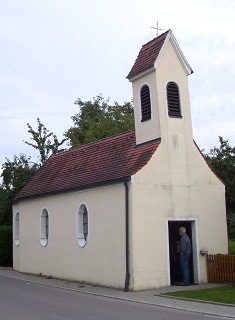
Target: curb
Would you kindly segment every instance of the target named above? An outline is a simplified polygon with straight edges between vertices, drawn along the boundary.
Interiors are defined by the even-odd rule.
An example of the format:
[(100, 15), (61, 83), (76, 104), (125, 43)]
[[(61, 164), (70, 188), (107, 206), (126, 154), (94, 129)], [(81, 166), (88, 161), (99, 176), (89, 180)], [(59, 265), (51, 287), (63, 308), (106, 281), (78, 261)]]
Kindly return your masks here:
[(195, 302), (198, 302), (206, 304), (218, 305), (226, 307), (231, 307), (235, 308), (235, 305), (233, 304), (229, 304), (218, 302), (209, 301), (205, 300), (195, 299), (179, 297), (173, 296), (162, 294), (161, 293), (159, 294), (154, 294), (154, 296), (159, 296), (161, 297), (179, 300)]

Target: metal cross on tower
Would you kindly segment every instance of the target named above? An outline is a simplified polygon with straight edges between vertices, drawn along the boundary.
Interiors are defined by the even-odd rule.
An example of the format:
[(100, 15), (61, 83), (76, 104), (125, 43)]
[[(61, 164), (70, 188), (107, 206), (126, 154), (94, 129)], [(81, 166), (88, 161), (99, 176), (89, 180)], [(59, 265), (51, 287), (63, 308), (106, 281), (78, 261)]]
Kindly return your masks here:
[(159, 30), (164, 31), (164, 30), (159, 28), (158, 26), (158, 22), (157, 20), (156, 27), (150, 27), (156, 30), (156, 37), (158, 37), (158, 32)]

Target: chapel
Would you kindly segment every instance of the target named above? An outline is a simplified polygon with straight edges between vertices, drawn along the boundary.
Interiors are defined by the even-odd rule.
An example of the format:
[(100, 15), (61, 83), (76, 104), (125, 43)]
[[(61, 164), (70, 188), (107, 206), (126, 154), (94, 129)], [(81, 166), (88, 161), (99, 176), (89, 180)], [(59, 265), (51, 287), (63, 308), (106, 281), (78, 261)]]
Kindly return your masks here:
[(135, 291), (173, 285), (177, 277), (177, 265), (175, 261), (175, 250), (178, 239), (178, 228), (184, 225), (191, 240), (192, 251), (190, 261), (190, 283), (207, 282), (206, 254), (227, 254), (227, 237), (225, 195), (225, 185), (211, 169), (201, 153), (193, 138), (188, 80), (193, 71), (170, 29), (142, 46), (126, 78), (132, 83), (135, 123), (135, 129), (53, 155), (46, 162), (24, 188), (18, 193), (13, 204), (13, 268), (17, 271), (79, 281), (80, 282)]

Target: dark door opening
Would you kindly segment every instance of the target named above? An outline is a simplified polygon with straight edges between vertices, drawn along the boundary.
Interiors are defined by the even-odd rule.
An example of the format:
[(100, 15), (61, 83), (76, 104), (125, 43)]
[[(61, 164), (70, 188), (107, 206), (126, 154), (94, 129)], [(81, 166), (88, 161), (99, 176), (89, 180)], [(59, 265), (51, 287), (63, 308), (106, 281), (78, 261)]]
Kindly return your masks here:
[(171, 285), (173, 285), (178, 281), (182, 281), (182, 276), (180, 268), (179, 259), (176, 250), (177, 244), (180, 238), (179, 234), (178, 232), (180, 227), (185, 227), (186, 229), (187, 234), (189, 237), (191, 241), (191, 252), (189, 264), (190, 272), (190, 283), (194, 283), (193, 259), (192, 244), (192, 230), (191, 221), (169, 221), (168, 223), (169, 239), (169, 246), (170, 268), (170, 273)]

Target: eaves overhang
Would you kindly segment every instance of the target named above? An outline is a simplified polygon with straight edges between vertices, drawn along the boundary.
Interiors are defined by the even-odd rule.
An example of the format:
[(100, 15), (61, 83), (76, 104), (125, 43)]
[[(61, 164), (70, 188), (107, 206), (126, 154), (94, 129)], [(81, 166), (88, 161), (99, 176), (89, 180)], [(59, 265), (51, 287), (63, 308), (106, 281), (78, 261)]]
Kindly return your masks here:
[(37, 194), (29, 196), (13, 199), (12, 204), (16, 204), (25, 201), (47, 197), (54, 196), (76, 192), (95, 189), (103, 187), (117, 184), (121, 184), (128, 180), (128, 181), (132, 181), (130, 176), (126, 176), (118, 179), (113, 179), (106, 181), (95, 183), (85, 185), (67, 189), (63, 189), (55, 191), (40, 193), (42, 194)]
[(132, 82), (141, 78), (155, 71), (156, 71), (156, 70), (155, 66), (152, 67), (140, 73), (135, 75), (127, 80), (129, 80), (129, 82)]

